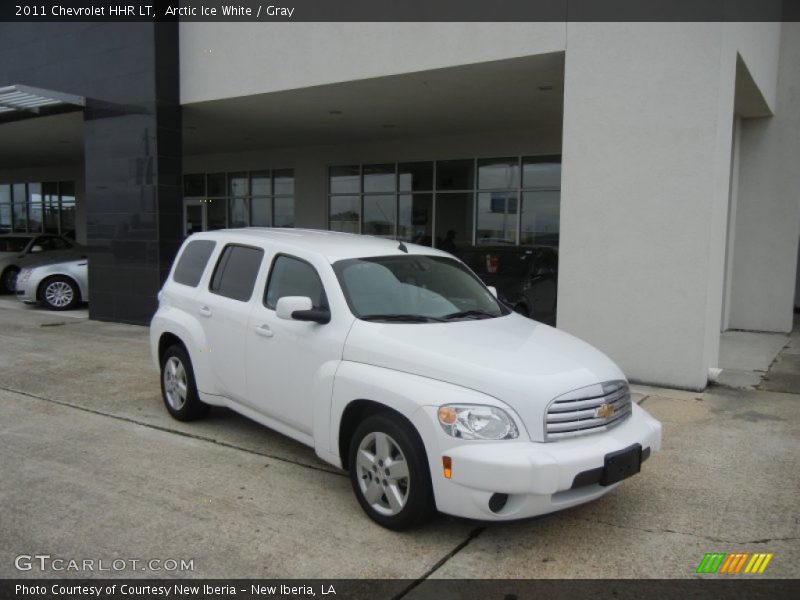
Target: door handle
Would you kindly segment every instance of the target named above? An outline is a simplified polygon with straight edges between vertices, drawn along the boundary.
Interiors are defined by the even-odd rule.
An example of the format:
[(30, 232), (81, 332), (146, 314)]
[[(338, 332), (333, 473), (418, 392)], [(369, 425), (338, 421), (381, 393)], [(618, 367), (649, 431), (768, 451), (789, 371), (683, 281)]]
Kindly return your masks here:
[(263, 324), (255, 327), (255, 333), (264, 337), (273, 337), (274, 333), (267, 324)]
[(206, 317), (211, 317), (212, 313), (211, 309), (207, 306), (203, 305), (198, 308), (198, 310), (199, 314)]

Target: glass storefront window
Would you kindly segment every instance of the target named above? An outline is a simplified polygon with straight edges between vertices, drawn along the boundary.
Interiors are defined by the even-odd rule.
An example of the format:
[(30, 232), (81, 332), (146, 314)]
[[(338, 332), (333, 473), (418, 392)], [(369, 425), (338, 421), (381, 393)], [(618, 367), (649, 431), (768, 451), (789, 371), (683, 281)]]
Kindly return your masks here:
[(478, 194), (477, 228), (476, 243), (480, 245), (515, 245), (517, 241), (517, 192), (482, 192)]
[(479, 189), (513, 189), (515, 190), (519, 188), (519, 160), (516, 158), (503, 158), (499, 159), (483, 159), (478, 161), (478, 185)]
[(559, 242), (560, 220), (560, 192), (556, 190), (544, 190), (540, 191), (523, 191), (521, 222), (521, 236), (520, 243), (524, 245), (531, 245), (536, 244), (557, 247)]
[(255, 172), (251, 173), (250, 182), (252, 196), (267, 196), (271, 195), (271, 180), (269, 172), (266, 171), (262, 172)]
[(412, 163), (400, 163), (398, 166), (398, 183), (400, 191), (433, 191), (433, 162), (414, 162)]
[(207, 174), (207, 197), (226, 197), (226, 177), (225, 173)]
[(205, 174), (191, 174), (184, 177), (184, 196), (189, 197), (201, 197), (206, 195), (205, 180)]
[(330, 167), (330, 178), (329, 183), (330, 193), (335, 194), (347, 194), (360, 193), (361, 189), (360, 180), (360, 168), (357, 166), (345, 166), (341, 167)]
[(294, 227), (295, 222), (294, 205), (294, 197), (274, 197), (274, 227)]
[(376, 192), (394, 192), (396, 188), (395, 169), (395, 164), (381, 164), (377, 165), (365, 165), (363, 168), (363, 190), (365, 193)]
[(346, 195), (342, 196), (330, 196), (330, 219), (329, 224), (330, 230), (353, 233), (359, 233), (360, 215), (360, 196), (356, 195)]
[(294, 195), (295, 191), (295, 181), (293, 169), (284, 169), (282, 170), (275, 170), (273, 173), (273, 194), (277, 196), (287, 196)]
[(250, 225), (256, 227), (272, 227), (272, 199), (268, 197), (254, 197), (251, 201), (251, 220)]
[(396, 195), (364, 195), (364, 216), (363, 233), (365, 234), (383, 237), (394, 238), (396, 234), (396, 212), (397, 208)]
[(75, 239), (75, 229), (76, 225), (75, 212), (75, 204), (76, 200), (75, 195), (75, 186), (73, 182), (59, 182), (59, 189), (61, 211), (60, 213), (61, 219), (61, 234)]
[(473, 193), (448, 193), (446, 194), (437, 194), (435, 210), (435, 247), (450, 252), (455, 252), (459, 249), (472, 245), (473, 219)]
[(42, 187), (42, 183), (29, 183), (27, 187), (28, 195), (28, 226), (30, 232), (39, 232), (43, 231), (43, 208)]
[(474, 160), (447, 160), (445, 161), (437, 161), (436, 166), (436, 190), (469, 190), (473, 189), (473, 182)]
[(398, 205), (398, 225), (397, 238), (409, 242), (428, 246), (432, 245), (432, 234), (433, 198), (432, 194), (400, 194)]
[(560, 188), (561, 182), (561, 161), (560, 157), (525, 157), (523, 160), (523, 188)]
[(249, 195), (249, 179), (247, 173), (232, 173), (228, 175), (229, 187), (229, 196), (234, 197), (241, 197)]
[(12, 226), (11, 203), (11, 186), (8, 184), (0, 184), (0, 233), (7, 233), (11, 231)]
[(207, 229), (210, 230), (226, 229), (226, 200), (219, 198), (209, 198), (206, 203), (207, 217)]
[(249, 198), (235, 197), (229, 200), (229, 227), (236, 228), (247, 227), (249, 218)]

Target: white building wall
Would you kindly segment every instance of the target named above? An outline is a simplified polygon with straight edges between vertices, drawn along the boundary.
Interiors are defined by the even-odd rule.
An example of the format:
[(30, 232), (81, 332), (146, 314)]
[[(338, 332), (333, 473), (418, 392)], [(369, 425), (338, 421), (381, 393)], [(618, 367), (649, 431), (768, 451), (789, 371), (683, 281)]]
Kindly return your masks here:
[(798, 228), (800, 221), (800, 71), (800, 23), (785, 23), (782, 28), (780, 66), (774, 117), (742, 120), (737, 222), (733, 256), (730, 327), (737, 329), (788, 332), (792, 327), (797, 265)]
[(180, 44), (181, 102), (188, 103), (284, 90), (546, 53), (564, 51), (566, 23), (218, 23), (182, 22), (179, 29)]

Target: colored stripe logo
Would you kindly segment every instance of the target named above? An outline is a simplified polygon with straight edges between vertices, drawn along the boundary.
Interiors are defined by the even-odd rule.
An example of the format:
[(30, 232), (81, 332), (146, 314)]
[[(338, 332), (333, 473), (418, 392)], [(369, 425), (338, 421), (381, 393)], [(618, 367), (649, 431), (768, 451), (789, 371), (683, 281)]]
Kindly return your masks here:
[(773, 557), (773, 553), (752, 553), (744, 552), (742, 553), (706, 553), (696, 570), (696, 573), (713, 574), (763, 574), (767, 566)]

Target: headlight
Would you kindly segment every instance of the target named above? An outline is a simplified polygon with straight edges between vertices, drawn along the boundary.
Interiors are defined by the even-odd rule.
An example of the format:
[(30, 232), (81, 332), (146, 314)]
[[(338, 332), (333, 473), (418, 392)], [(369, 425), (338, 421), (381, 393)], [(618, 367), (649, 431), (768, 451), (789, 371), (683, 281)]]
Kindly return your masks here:
[(440, 424), (446, 433), (454, 437), (465, 439), (496, 440), (513, 439), (518, 437), (518, 430), (514, 421), (507, 412), (499, 408), (482, 405), (446, 405), (439, 408), (438, 417)]

